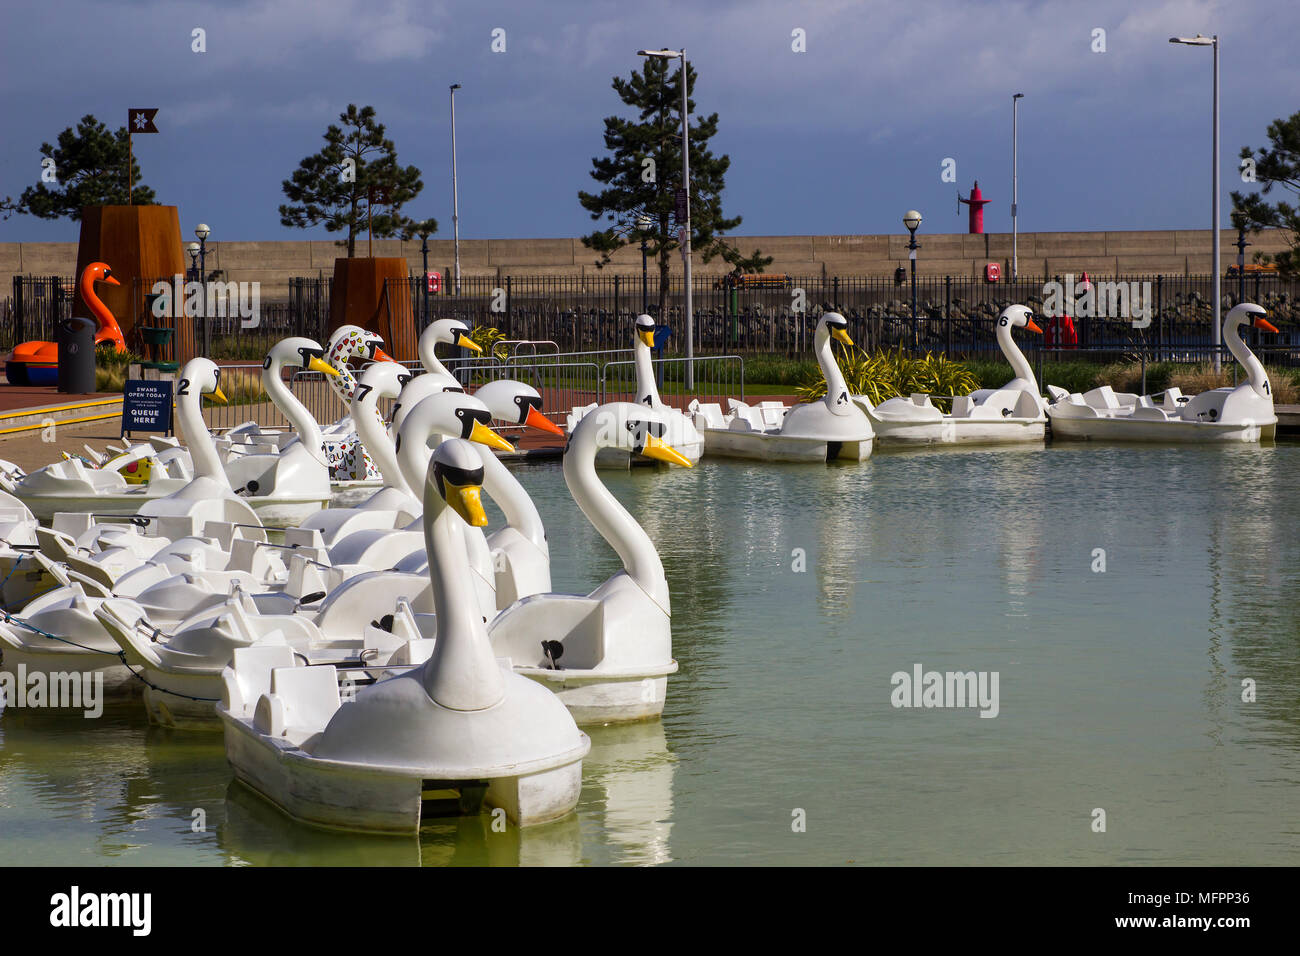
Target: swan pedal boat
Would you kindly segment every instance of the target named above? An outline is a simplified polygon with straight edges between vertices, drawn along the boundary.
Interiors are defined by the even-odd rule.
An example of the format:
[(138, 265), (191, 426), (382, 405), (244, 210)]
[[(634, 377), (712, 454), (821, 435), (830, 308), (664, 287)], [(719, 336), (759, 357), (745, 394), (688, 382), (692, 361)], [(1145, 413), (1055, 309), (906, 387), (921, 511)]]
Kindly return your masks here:
[(1013, 305), (1001, 312), (996, 331), (997, 341), (1016, 376), (1000, 389), (979, 389), (969, 395), (953, 397), (952, 413), (946, 415), (933, 405), (928, 394), (894, 397), (874, 406), (864, 395), (851, 397), (869, 416), (878, 439), (883, 444), (998, 444), (1044, 440), (1047, 420), (1046, 404), (1041, 397), (1031, 366), (1012, 338), (1012, 329), (1018, 327), (1042, 334), (1027, 306)]
[(846, 320), (838, 313), (828, 312), (818, 321), (813, 349), (828, 387), (823, 399), (786, 408), (778, 403), (763, 403), (754, 408), (732, 398), (727, 417), (716, 403), (700, 403), (694, 399), (688, 409), (705, 440), (705, 455), (785, 462), (825, 462), (836, 460), (864, 461), (870, 457), (875, 434), (870, 418), (852, 399), (830, 345), (832, 337), (852, 347)]
[[(663, 402), (659, 393), (654, 373), (651, 350), (654, 345), (655, 321), (647, 314), (641, 314), (635, 319), (633, 352), (636, 381), (636, 403), (655, 409), (662, 416), (665, 427), (661, 438), (694, 465), (698, 463), (704, 453), (704, 437), (697, 428), (691, 416)], [(653, 459), (629, 454), (613, 448), (601, 448), (597, 454), (596, 463), (597, 468), (627, 468), (634, 464), (653, 465), (657, 464)], [(567, 414), (567, 432), (572, 433), (580, 420), (600, 407), (597, 402), (585, 406), (575, 407)]]
[(1105, 385), (1082, 394), (1048, 386), (1053, 399), (1048, 408), (1053, 438), (1148, 442), (1207, 443), (1256, 443), (1274, 440), (1277, 422), (1271, 385), (1263, 365), (1240, 338), (1239, 327), (1247, 322), (1264, 331), (1277, 333), (1278, 329), (1265, 319), (1266, 311), (1258, 305), (1243, 302), (1230, 310), (1223, 324), (1223, 341), (1247, 374), (1247, 380), (1234, 388), (1220, 388), (1185, 397), (1178, 388), (1170, 388), (1158, 397), (1116, 392)]
[[(293, 818), (318, 827), (386, 833), (417, 832), (427, 809), (476, 814), (483, 805), (500, 808), (520, 827), (549, 822), (570, 814), (581, 796), (582, 762), (591, 744), (555, 695), (495, 660), (473, 596), (463, 544), (463, 527), (487, 525), (480, 498), (482, 471), (480, 455), (463, 440), (450, 439), (434, 450), (424, 488), (424, 527), (437, 624), (434, 652), (422, 666), (362, 688), (350, 702), (343, 699), (333, 666), (297, 666), (289, 649), (263, 646), (238, 649), (223, 676), (223, 698), (217, 709), (224, 727), (227, 756), (238, 780)], [(443, 801), (426, 800), (440, 793), (451, 795)]]

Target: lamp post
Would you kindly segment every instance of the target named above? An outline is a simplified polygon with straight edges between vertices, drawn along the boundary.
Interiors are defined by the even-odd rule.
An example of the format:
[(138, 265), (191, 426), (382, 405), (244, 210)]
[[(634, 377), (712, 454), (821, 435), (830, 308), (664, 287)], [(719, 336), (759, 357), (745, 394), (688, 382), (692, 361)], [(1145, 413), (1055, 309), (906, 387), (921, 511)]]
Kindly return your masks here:
[(637, 223), (640, 234), (640, 246), (642, 257), (642, 314), (648, 314), (648, 234), (653, 225), (653, 219), (648, 215), (642, 214), (637, 218)]
[(1013, 97), (1013, 181), (1011, 213), (1013, 232), (1013, 246), (1011, 268), (1011, 280), (1015, 282), (1018, 272), (1018, 227), (1017, 223), (1018, 205), (1018, 100), (1024, 97), (1024, 93), (1014, 93)]
[(1251, 245), (1245, 238), (1245, 226), (1241, 224), (1238, 228), (1238, 237), (1235, 244), (1238, 249), (1237, 265), (1238, 271), (1238, 296), (1237, 305), (1245, 301), (1245, 282), (1244, 277), (1245, 255), (1245, 248)]
[(428, 233), (421, 233), (421, 252), (423, 260), (423, 281), (422, 320), (421, 327), (427, 325), (428, 315), (428, 288), (429, 282), (428, 271)]
[(450, 101), (452, 164), (453, 210), (454, 256), (454, 284), (456, 296), (460, 296), (461, 286), (461, 281), (459, 250), (458, 215), (458, 196), (456, 144), (455, 107), (454, 93), (457, 89), (461, 88), (461, 84), (457, 83), (450, 86)]
[(202, 290), (204, 355), (211, 356), (211, 345), (210, 324), (208, 318), (208, 308), (206, 282), (206, 267), (205, 263), (206, 251), (206, 241), (210, 233), (210, 227), (205, 223), (201, 223), (193, 230), (199, 241), (199, 280)]
[(1213, 295), (1212, 341), (1214, 347), (1213, 367), (1216, 372), (1221, 368), (1221, 290), (1220, 243), (1220, 193), (1219, 148), (1220, 133), (1219, 118), (1219, 43), (1217, 35), (1208, 38), (1198, 34), (1194, 37), (1171, 37), (1169, 42), (1175, 44), (1212, 47), (1213, 79), (1212, 113), (1212, 249)]
[(910, 240), (908, 245), (911, 276), (911, 307), (913, 340), (912, 347), (914, 352), (918, 348), (916, 264), (917, 258), (916, 251), (920, 248), (916, 241), (916, 231), (922, 221), (922, 216), (917, 210), (910, 210), (905, 213), (903, 221), (910, 234)]
[(199, 270), (198, 265), (198, 258), (200, 251), (200, 245), (196, 242), (191, 242), (186, 245), (186, 253), (190, 256), (191, 260), (190, 274), (187, 278), (197, 279)]
[(694, 389), (693, 360), (694, 355), (690, 199), (688, 69), (684, 47), (681, 51), (665, 50), (640, 50), (637, 55), (669, 59), (678, 57), (681, 62), (682, 112), (682, 188), (684, 195), (684, 217), (681, 242), (684, 268), (685, 301), (684, 305), (686, 334), (687, 358), (685, 377), (685, 387), (688, 393)]

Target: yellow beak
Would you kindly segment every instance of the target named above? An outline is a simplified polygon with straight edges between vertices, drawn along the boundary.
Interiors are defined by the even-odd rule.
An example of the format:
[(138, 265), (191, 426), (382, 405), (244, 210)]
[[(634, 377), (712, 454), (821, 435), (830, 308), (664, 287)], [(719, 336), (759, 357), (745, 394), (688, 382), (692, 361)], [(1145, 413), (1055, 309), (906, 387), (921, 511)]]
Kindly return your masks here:
[(487, 526), (489, 522), (481, 501), (481, 487), (477, 485), (457, 486), (445, 480), (444, 484), (447, 493), (445, 498), (449, 505), (472, 527), (482, 527)]
[(514, 446), (494, 431), (481, 423), (476, 421), (469, 437), (470, 441), (480, 443), (499, 451), (515, 452)]
[(332, 377), (336, 377), (340, 374), (338, 370), (317, 356), (312, 356), (307, 367), (308, 370), (322, 373)]
[(837, 327), (831, 331), (832, 337), (846, 345), (852, 347), (854, 344), (846, 329)]
[(678, 451), (660, 439), (654, 436), (648, 436), (647, 440), (640, 453), (645, 457), (678, 465), (688, 468), (692, 467), (692, 463)]
[(474, 352), (478, 353), (482, 353), (482, 348), (462, 332), (459, 336), (456, 343), (459, 347), (467, 348)]
[(220, 387), (215, 387), (211, 395), (214, 400), (223, 405), (228, 404), (228, 400), (224, 394)]
[(654, 330), (649, 330), (637, 329), (637, 335), (641, 342), (648, 347), (653, 348), (654, 346)]

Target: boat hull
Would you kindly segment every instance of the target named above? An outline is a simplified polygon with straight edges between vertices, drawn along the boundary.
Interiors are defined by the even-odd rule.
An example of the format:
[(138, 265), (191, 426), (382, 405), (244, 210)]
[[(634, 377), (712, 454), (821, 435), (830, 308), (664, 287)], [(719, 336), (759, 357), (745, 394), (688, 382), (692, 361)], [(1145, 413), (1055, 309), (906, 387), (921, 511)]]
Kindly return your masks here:
[(432, 771), (371, 767), (315, 758), (288, 740), (272, 739), (257, 731), (249, 720), (237, 717), (221, 706), (217, 709), (224, 729), (227, 756), (237, 779), (290, 817), (316, 827), (375, 833), (411, 833), (419, 830), (422, 816), (422, 794), (426, 787), (487, 784), (483, 802), (502, 809), (517, 826), (531, 826), (562, 818), (575, 808), (580, 796), (582, 759), (591, 744), (584, 734), (583, 745), (549, 767), (510, 776), (441, 777)]
[(675, 660), (664, 666), (620, 674), (590, 670), (558, 670), (529, 667), (515, 667), (515, 672), (545, 686), (554, 693), (567, 708), (578, 726), (600, 724), (627, 723), (660, 718), (665, 707), (668, 675), (677, 672), (678, 664)]
[(873, 417), (872, 422), (877, 439), (881, 444), (896, 445), (967, 444), (995, 445), (1043, 441), (1046, 433), (1046, 421), (1039, 419), (1009, 419), (1001, 421), (986, 421), (975, 419), (946, 419), (940, 422), (915, 423), (883, 422)]
[(864, 461), (870, 457), (873, 438), (848, 441), (830, 441), (823, 439), (787, 436), (773, 433), (727, 429), (708, 429), (704, 431), (706, 456), (782, 462), (824, 462), (835, 460)]
[(1054, 439), (1121, 441), (1153, 443), (1249, 443), (1270, 442), (1274, 440), (1276, 431), (1276, 420), (1263, 424), (1252, 423), (1168, 422), (1136, 420), (1129, 418), (1087, 418), (1053, 415), (1051, 419), (1051, 434)]

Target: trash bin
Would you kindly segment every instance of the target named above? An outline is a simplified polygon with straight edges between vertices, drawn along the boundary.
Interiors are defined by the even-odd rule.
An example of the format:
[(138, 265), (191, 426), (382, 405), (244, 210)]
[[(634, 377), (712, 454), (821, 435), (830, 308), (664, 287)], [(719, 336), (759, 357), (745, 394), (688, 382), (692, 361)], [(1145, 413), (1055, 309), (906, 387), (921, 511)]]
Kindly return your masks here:
[(93, 320), (73, 317), (59, 320), (56, 324), (55, 335), (58, 352), (58, 391), (75, 394), (87, 394), (96, 392), (94, 336), (96, 324)]

